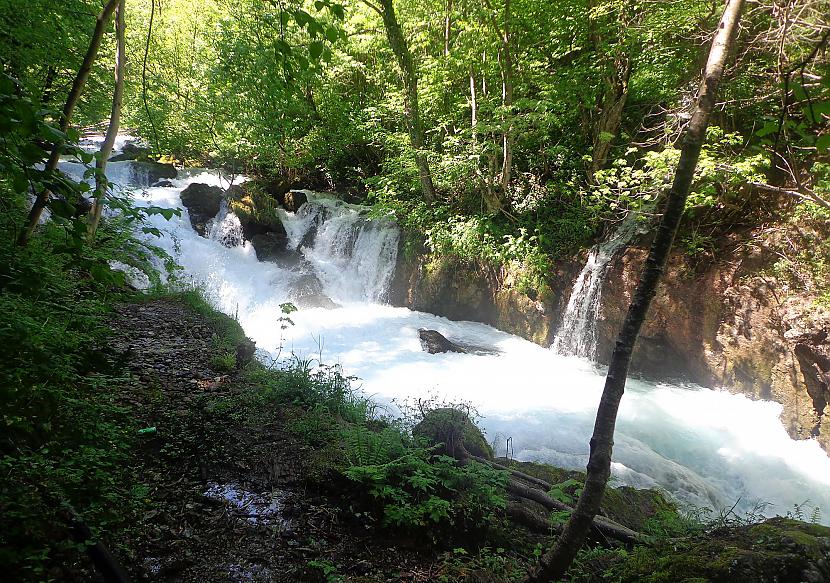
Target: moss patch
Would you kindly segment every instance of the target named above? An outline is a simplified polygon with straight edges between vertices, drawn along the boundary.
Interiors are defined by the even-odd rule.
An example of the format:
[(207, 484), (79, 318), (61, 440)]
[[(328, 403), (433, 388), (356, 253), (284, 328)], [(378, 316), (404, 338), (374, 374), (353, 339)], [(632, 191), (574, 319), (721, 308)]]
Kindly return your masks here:
[(827, 559), (830, 554), (830, 529), (783, 518), (774, 518), (760, 524), (716, 529), (705, 536), (682, 540), (678, 539), (666, 541), (651, 548), (639, 547), (610, 570), (611, 579), (623, 582), (667, 583), (707, 581), (715, 583), (781, 583), (807, 581), (823, 581), (830, 576), (830, 566)]

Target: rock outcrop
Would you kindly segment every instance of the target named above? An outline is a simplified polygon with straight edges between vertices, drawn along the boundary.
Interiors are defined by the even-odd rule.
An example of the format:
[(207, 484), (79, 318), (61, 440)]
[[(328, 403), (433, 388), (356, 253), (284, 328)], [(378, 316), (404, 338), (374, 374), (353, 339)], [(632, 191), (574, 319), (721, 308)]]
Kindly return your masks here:
[(531, 298), (517, 290), (516, 275), (480, 262), (448, 257), (417, 256), (406, 258), (401, 253), (390, 289), (390, 303), (446, 317), (455, 320), (467, 320), (485, 323), (543, 345), (551, 343), (568, 298), (572, 278), (581, 268), (575, 264), (562, 265), (551, 277), (551, 292), (542, 297)]
[[(631, 368), (632, 373), (655, 379), (682, 379), (710, 387), (720, 387), (758, 399), (773, 400), (783, 405), (782, 421), (792, 438), (815, 438), (830, 452), (830, 310), (817, 307), (810, 296), (799, 289), (791, 289), (764, 272), (777, 258), (752, 239), (753, 245), (734, 245), (723, 260), (694, 265), (680, 252), (673, 254), (638, 341)], [(390, 294), (391, 303), (460, 320), (480, 321), (549, 347), (561, 321), (575, 278), (582, 266), (578, 261), (560, 263), (549, 279), (550, 292), (543, 297), (531, 298), (519, 291), (510, 273), (476, 262), (430, 256), (400, 259)], [(631, 247), (615, 260), (604, 281), (601, 312), (597, 327), (597, 358), (607, 364), (648, 250), (643, 246)]]
[(141, 146), (134, 142), (126, 142), (122, 147), (119, 153), (110, 157), (108, 161), (112, 162), (141, 160), (142, 161), (151, 161), (151, 155), (152, 153), (149, 148)]
[[(792, 438), (816, 438), (825, 449), (830, 451), (830, 422), (828, 418), (828, 372), (830, 368), (830, 311), (816, 306), (810, 298), (799, 293), (784, 293), (783, 285), (762, 270), (771, 261), (759, 247), (749, 247), (729, 254), (729, 259), (693, 269), (679, 253), (673, 257), (640, 335), (632, 364), (635, 371), (653, 378), (684, 378), (708, 387), (719, 387), (755, 398), (775, 401), (783, 405), (782, 422)], [(644, 248), (630, 248), (610, 270), (603, 291), (603, 306), (598, 324), (598, 360), (607, 362), (647, 253)]]
[(199, 183), (192, 183), (180, 194), (182, 203), (187, 209), (191, 224), (200, 236), (206, 236), (206, 225), (210, 220), (214, 218), (219, 211), (224, 192), (220, 187)]
[(297, 190), (289, 190), (284, 196), (284, 200), (283, 205), (285, 209), (291, 212), (295, 212), (299, 210), (300, 207), (308, 201), (308, 198), (305, 192)]
[(172, 164), (167, 164), (150, 161), (130, 161), (134, 174), (141, 177), (140, 185), (152, 185), (162, 180), (176, 179), (179, 173)]

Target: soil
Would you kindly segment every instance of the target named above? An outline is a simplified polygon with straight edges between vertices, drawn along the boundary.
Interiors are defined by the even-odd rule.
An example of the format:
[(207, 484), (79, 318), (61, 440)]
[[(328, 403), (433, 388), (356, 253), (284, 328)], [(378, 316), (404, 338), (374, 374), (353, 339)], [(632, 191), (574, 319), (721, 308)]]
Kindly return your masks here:
[(431, 581), (436, 555), (399, 542), (355, 519), (344, 505), (349, 497), (337, 496), (307, 479), (308, 445), (286, 429), (288, 413), (272, 412), (258, 420), (242, 413), (238, 404), (249, 386), (237, 370), (221, 370), (216, 361), (216, 334), (202, 316), (175, 300), (164, 299), (119, 306), (111, 325), (114, 331), (113, 348), (120, 353), (133, 378), (124, 386), (123, 399), (145, 431), (134, 461), (146, 490), (147, 509), (134, 526), (123, 533), (113, 533), (106, 542), (135, 581), (244, 581), (333, 581), (343, 575), (347, 581)]

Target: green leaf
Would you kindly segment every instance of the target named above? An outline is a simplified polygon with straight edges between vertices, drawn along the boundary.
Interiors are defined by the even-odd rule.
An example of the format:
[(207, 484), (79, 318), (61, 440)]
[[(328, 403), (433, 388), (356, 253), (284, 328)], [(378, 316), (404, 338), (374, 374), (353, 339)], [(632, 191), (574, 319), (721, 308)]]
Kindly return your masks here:
[(324, 51), (325, 47), (322, 42), (318, 41), (312, 41), (309, 46), (309, 54), (312, 60), (318, 61), (322, 55)]
[(816, 141), (816, 147), (820, 154), (822, 150), (826, 150), (830, 151), (830, 134), (826, 134), (819, 137)]

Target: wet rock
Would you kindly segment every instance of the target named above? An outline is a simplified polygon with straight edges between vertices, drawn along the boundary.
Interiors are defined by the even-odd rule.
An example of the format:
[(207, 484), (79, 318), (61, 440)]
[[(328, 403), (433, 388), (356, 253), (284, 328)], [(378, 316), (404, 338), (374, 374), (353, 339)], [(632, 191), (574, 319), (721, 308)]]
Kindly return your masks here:
[(291, 212), (296, 212), (304, 204), (308, 201), (306, 193), (302, 191), (295, 190), (291, 190), (284, 195), (284, 207)]
[(242, 199), (245, 195), (245, 187), (241, 184), (234, 184), (225, 189), (225, 198), (229, 200), (238, 200)]
[(419, 329), (418, 333), (422, 348), (426, 352), (433, 354), (447, 352), (465, 353), (468, 351), (459, 345), (449, 340), (438, 332), (434, 330), (423, 329)]
[(200, 183), (195, 183), (188, 186), (181, 194), (181, 200), (183, 205), (187, 208), (191, 224), (196, 232), (203, 237), (206, 236), (206, 225), (210, 220), (214, 218), (219, 211), (223, 194), (223, 190), (218, 187)]
[[(254, 248), (258, 261), (276, 261), (287, 252), (287, 239), (284, 233), (266, 232), (264, 233), (258, 233), (252, 236), (249, 240)], [(243, 225), (243, 234), (244, 232), (244, 223)]]
[(324, 294), (322, 284), (315, 274), (311, 273), (302, 274), (292, 285), (290, 295), (298, 307), (303, 308), (316, 308), (333, 309), (340, 306)]
[(109, 162), (130, 161), (140, 160), (143, 161), (149, 161), (152, 153), (149, 148), (141, 146), (134, 142), (126, 142), (123, 146), (120, 153), (114, 155), (109, 158)]
[(167, 188), (174, 187), (174, 184), (169, 180), (164, 179), (166, 180), (160, 180), (152, 184), (152, 187), (163, 187)]
[(133, 161), (132, 164), (135, 175), (142, 177), (142, 183), (146, 185), (150, 185), (158, 182), (164, 179), (172, 179), (177, 178), (178, 173), (175, 167), (171, 164), (164, 164), (156, 162), (142, 161)]

